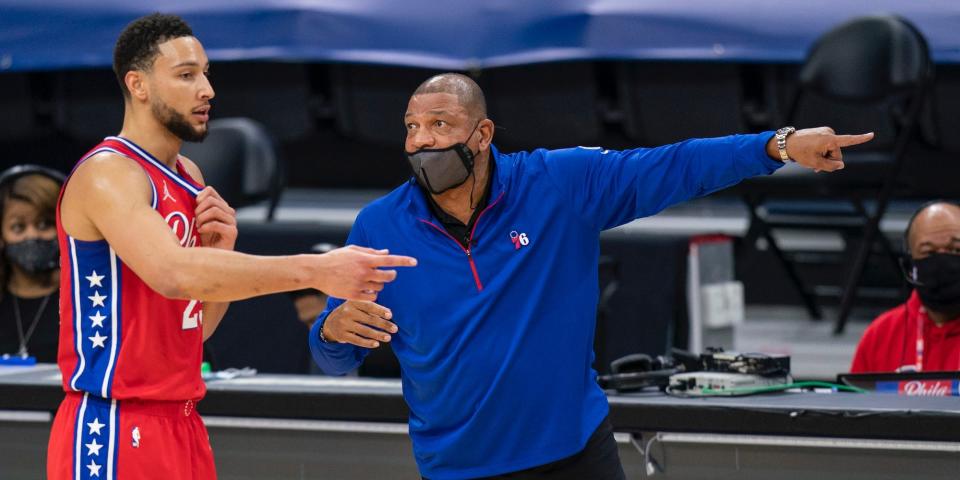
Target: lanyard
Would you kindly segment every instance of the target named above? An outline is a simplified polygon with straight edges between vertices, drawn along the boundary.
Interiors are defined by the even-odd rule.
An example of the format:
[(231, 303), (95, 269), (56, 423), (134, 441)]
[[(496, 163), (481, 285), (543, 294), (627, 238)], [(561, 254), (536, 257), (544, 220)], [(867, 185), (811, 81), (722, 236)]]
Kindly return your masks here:
[(921, 310), (917, 318), (916, 355), (916, 371), (918, 372), (922, 371), (923, 365), (924, 348), (923, 325), (926, 318), (926, 311)]
[(43, 300), (38, 309), (26, 333), (23, 330), (23, 324), (18, 299), (15, 295), (10, 294), (12, 298), (20, 345), (18, 355), (25, 358), (29, 355), (27, 348), (27, 344), (32, 336), (45, 309), (52, 294), (48, 294)]
[[(916, 356), (916, 365), (915, 363), (916, 372), (922, 371), (925, 346), (923, 331), (923, 325), (929, 320), (925, 310), (921, 310), (917, 316)], [(960, 361), (958, 361), (958, 369), (960, 369)], [(950, 368), (948, 367), (944, 367), (940, 369)]]

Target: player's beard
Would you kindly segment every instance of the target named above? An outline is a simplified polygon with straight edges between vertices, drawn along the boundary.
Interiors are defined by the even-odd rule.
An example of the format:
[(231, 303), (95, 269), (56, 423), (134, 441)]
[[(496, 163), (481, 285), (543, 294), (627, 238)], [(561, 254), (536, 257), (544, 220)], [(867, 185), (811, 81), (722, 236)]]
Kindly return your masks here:
[(184, 141), (191, 142), (202, 142), (207, 135), (208, 131), (207, 125), (204, 123), (202, 130), (196, 130), (190, 123), (188, 119), (161, 100), (157, 100), (151, 103), (151, 110), (156, 119), (170, 131), (174, 135)]

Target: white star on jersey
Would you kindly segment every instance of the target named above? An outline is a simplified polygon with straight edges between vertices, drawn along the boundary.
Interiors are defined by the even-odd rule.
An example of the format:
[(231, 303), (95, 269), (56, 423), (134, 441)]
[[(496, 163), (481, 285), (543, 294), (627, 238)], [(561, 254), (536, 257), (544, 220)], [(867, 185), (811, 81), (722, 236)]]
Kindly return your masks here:
[(88, 450), (88, 456), (98, 456), (101, 448), (104, 446), (97, 443), (96, 439), (93, 439), (91, 443), (85, 444), (85, 446)]
[(103, 287), (101, 281), (106, 277), (102, 275), (97, 275), (97, 273), (94, 269), (91, 276), (84, 277), (90, 282), (89, 288), (94, 286)]
[(94, 316), (90, 316), (88, 317), (92, 322), (93, 327), (103, 327), (103, 322), (107, 317), (101, 314), (101, 312), (97, 311)]
[(98, 464), (95, 463), (92, 459), (90, 464), (85, 466), (90, 470), (90, 476), (92, 476), (99, 477), (99, 473), (102, 466)]
[(95, 335), (91, 337), (87, 337), (92, 341), (93, 348), (105, 348), (105, 343), (104, 345), (105, 340), (110, 337), (105, 336), (101, 336), (99, 332), (95, 332)]
[(101, 307), (105, 307), (104, 300), (108, 298), (107, 296), (101, 296), (99, 291), (95, 291), (94, 296), (88, 297), (93, 303), (93, 307), (99, 306)]
[(89, 434), (94, 436), (94, 434), (99, 435), (102, 428), (107, 425), (99, 423), (99, 419), (95, 418), (94, 422), (87, 423), (87, 425), (90, 429)]

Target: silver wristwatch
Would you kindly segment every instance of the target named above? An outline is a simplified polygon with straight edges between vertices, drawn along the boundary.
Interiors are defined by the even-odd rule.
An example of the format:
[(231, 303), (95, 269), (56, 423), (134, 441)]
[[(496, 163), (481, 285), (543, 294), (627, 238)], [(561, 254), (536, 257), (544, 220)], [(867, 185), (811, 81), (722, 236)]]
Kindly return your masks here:
[(787, 154), (786, 147), (786, 140), (789, 135), (795, 133), (796, 131), (795, 127), (791, 126), (786, 126), (777, 130), (775, 136), (777, 144), (777, 147), (780, 159), (784, 162), (792, 161)]

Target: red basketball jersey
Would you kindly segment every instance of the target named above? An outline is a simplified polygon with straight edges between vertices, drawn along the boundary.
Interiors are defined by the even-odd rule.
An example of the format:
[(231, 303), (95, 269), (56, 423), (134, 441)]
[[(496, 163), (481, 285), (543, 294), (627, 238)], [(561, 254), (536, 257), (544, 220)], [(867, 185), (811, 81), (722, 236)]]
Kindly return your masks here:
[[(203, 398), (206, 388), (200, 376), (202, 357), (202, 303), (194, 300), (169, 299), (153, 290), (127, 266), (106, 241), (83, 241), (69, 236), (64, 230), (58, 203), (57, 222), (61, 260), (60, 337), (58, 359), (65, 391), (80, 391), (108, 399), (176, 400)], [(153, 190), (152, 206), (171, 228), (183, 248), (199, 246), (200, 242), (195, 223), (196, 196), (202, 187), (185, 172), (179, 161), (175, 172), (128, 139), (117, 137), (108, 137), (79, 161), (77, 165), (98, 153), (109, 152), (126, 157), (140, 165), (149, 179)]]

